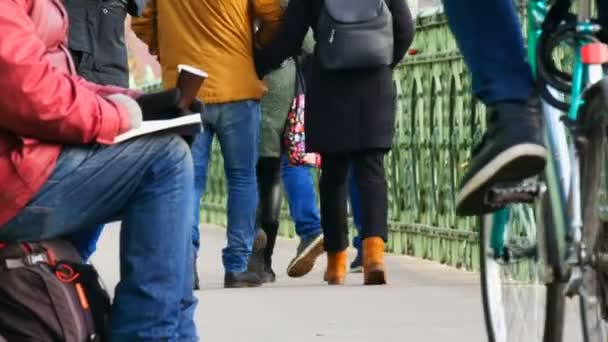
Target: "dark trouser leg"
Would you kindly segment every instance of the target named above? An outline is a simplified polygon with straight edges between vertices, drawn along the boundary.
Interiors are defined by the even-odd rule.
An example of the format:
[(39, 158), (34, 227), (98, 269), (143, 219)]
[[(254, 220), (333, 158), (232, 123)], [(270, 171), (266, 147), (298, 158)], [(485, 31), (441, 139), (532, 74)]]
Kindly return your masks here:
[(493, 104), (497, 102), (506, 100), (525, 101), (531, 94), (534, 86), (531, 70), (526, 61), (526, 53), (520, 23), (517, 16), (516, 8), (512, 0), (499, 0), (495, 1), (477, 0), (443, 0), (444, 6), (450, 27), (455, 36), (465, 60), (473, 76), (473, 88), (475, 95), (482, 99), (486, 104)]
[(344, 250), (348, 247), (347, 202), (347, 176), (349, 164), (349, 156), (346, 154), (323, 154), (322, 157), (323, 162), (320, 183), (321, 217), (321, 225), (324, 232), (325, 240), (325, 250), (329, 252), (338, 252)]
[(598, 5), (598, 7), (599, 19), (602, 26), (602, 32), (601, 39), (602, 39), (604, 43), (608, 43), (608, 0), (596, 0)]
[(370, 237), (380, 237), (386, 241), (387, 239), (387, 185), (385, 177), (384, 160), (385, 150), (368, 150), (364, 151), (353, 153), (353, 165), (356, 179), (357, 187), (360, 193), (360, 201), (362, 228), (362, 239)]
[(361, 250), (362, 246), (362, 223), (361, 212), (360, 193), (357, 184), (354, 168), (351, 163), (348, 179), (349, 194), (351, 209), (353, 220), (354, 225), (357, 231), (357, 235), (353, 239), (353, 245), (357, 250)]
[(278, 231), (281, 200), (281, 190), (280, 183), (281, 175), (280, 158), (270, 157), (263, 157), (258, 159), (257, 168), (257, 176), (259, 196), (258, 219), (258, 223), (267, 235), (267, 241), (264, 253), (264, 261), (267, 266), (271, 266), (271, 260), (275, 244)]
[(510, 0), (487, 1), (483, 0), (443, 0), (450, 27), (455, 36), (466, 63), (472, 74), (474, 94), (489, 106), (485, 137), (476, 148), (461, 182), (456, 200), (456, 214), (467, 216), (479, 215), (495, 211), (495, 206), (485, 201), (486, 192), (497, 184), (518, 182), (542, 171), (545, 167), (547, 151), (544, 145), (541, 118), (537, 99), (533, 97), (534, 91), (534, 82), (530, 68), (527, 63), (526, 52), (521, 27), (514, 2)]

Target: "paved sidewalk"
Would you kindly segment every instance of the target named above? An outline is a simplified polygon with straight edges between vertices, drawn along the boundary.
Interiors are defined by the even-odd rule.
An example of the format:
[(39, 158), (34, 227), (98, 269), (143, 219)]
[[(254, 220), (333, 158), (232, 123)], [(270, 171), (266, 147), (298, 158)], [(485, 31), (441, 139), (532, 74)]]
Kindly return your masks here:
[[(297, 245), (295, 240), (279, 239), (274, 256), (278, 278), (275, 284), (253, 289), (223, 289), (223, 269), (221, 263), (221, 250), (225, 244), (225, 232), (217, 228), (206, 226), (202, 232), (202, 247), (198, 265), (203, 288), (197, 295), (200, 301), (196, 318), (202, 342), (343, 342), (405, 342), (486, 341), (485, 335), (478, 278), (476, 274), (464, 272), (430, 262), (402, 256), (388, 256), (387, 261), (390, 285), (364, 288), (361, 274), (350, 274), (345, 286), (327, 286), (321, 281), (325, 262), (324, 258), (319, 259), (315, 268), (308, 276), (298, 279), (288, 278), (285, 273), (286, 265), (293, 256)], [(118, 226), (114, 224), (103, 234), (98, 251), (92, 261), (100, 270), (106, 284), (113, 289), (118, 279)], [(565, 342), (580, 341), (579, 335), (568, 331)], [(577, 319), (569, 319), (571, 327), (579, 324)]]

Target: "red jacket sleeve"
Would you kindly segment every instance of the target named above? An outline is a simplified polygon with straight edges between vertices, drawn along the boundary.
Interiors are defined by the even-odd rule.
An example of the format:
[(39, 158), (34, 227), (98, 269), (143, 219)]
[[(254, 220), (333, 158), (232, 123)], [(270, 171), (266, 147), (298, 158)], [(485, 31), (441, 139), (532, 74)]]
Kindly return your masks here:
[(0, 127), (21, 136), (35, 138), (43, 141), (74, 144), (96, 142), (110, 144), (118, 133), (121, 117), (128, 117), (126, 110), (96, 94), (100, 91), (83, 84), (79, 77), (72, 76), (52, 66), (47, 56), (46, 47), (36, 33), (34, 24), (25, 11), (22, 0), (2, 0), (0, 5)]
[(102, 85), (90, 82), (83, 78), (79, 76), (79, 84), (96, 93), (97, 95), (105, 97), (114, 94), (120, 93), (128, 96), (135, 99), (143, 94), (137, 90), (124, 88), (116, 86), (108, 85)]

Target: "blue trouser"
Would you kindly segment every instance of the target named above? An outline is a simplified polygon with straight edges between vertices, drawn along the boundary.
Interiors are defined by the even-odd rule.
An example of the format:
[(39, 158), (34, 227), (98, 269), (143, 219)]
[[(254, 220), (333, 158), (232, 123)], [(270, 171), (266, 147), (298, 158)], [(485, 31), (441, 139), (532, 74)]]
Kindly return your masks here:
[(443, 0), (444, 6), (450, 27), (455, 36), (465, 60), (472, 74), (474, 94), (487, 104), (492, 104), (499, 101), (510, 100), (526, 100), (532, 93), (534, 85), (531, 69), (526, 62), (527, 58), (520, 23), (518, 19), (514, 1), (510, 0), (489, 1), (485, 0)]
[(348, 184), (351, 209), (354, 225), (357, 231), (357, 235), (353, 239), (353, 245), (357, 250), (361, 250), (362, 246), (362, 222), (361, 211), (360, 196), (355, 177), (354, 169), (351, 164), (349, 171), (349, 184)]
[(198, 341), (193, 317), (196, 301), (192, 292), (192, 275), (191, 213), (193, 209), (193, 171), (190, 151), (183, 139), (174, 135), (154, 135), (132, 140), (108, 147), (95, 145), (65, 147), (52, 174), (43, 187), (20, 213), (0, 230), (0, 241), (21, 241), (49, 239), (80, 232), (110, 221), (123, 220), (120, 235), (120, 281), (116, 288), (112, 310), (111, 341)]
[[(256, 166), (258, 155), (260, 120), (260, 106), (258, 101), (241, 101), (229, 103), (207, 105), (206, 114), (210, 121), (205, 125), (205, 131), (197, 136), (193, 144), (192, 149), (194, 164), (194, 198), (198, 204), (205, 191), (212, 139), (214, 134), (217, 136), (222, 152), (228, 189), (227, 212), (227, 246), (223, 251), (223, 262), (226, 273), (236, 273), (245, 271), (255, 236), (255, 223), (258, 194), (256, 176)], [(195, 223), (192, 228), (192, 238), (194, 246), (198, 249), (200, 245), (199, 225), (200, 215), (200, 209), (197, 205), (194, 211)]]
[(287, 158), (284, 154), (281, 161), (282, 178), (289, 205), (290, 214), (295, 224), (296, 234), (303, 240), (313, 237), (321, 233), (320, 215), (318, 209), (315, 188), (310, 166), (290, 166)]
[(105, 225), (98, 225), (94, 227), (94, 228), (77, 232), (71, 235), (69, 238), (70, 241), (79, 252), (85, 263), (96, 250), (96, 246)]

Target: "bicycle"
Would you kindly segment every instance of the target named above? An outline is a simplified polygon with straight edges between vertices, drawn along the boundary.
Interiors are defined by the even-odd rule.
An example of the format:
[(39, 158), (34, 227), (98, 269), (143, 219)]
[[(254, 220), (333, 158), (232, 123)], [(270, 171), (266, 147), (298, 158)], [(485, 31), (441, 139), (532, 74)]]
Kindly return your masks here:
[[(529, 0), (527, 16), (529, 62), (537, 78), (544, 118), (545, 139), (550, 154), (544, 174), (519, 184), (500, 184), (488, 191), (485, 200), (490, 204), (502, 209), (480, 218), (481, 228), (480, 233), (481, 283), (486, 329), (490, 341), (537, 341), (554, 342), (562, 340), (566, 297), (578, 296), (584, 341), (608, 341), (607, 307), (608, 283), (608, 243), (604, 237), (608, 230), (608, 223), (601, 219), (599, 213), (599, 193), (608, 175), (605, 167), (605, 146), (608, 117), (608, 82), (602, 64), (608, 62), (608, 47), (595, 38), (601, 27), (592, 16), (592, 0), (579, 0), (577, 15), (570, 11), (572, 0), (556, 0), (550, 7), (546, 0)], [(557, 67), (554, 60), (555, 52), (565, 48), (574, 55), (571, 75)]]

